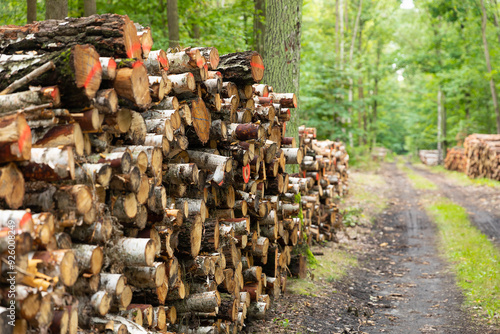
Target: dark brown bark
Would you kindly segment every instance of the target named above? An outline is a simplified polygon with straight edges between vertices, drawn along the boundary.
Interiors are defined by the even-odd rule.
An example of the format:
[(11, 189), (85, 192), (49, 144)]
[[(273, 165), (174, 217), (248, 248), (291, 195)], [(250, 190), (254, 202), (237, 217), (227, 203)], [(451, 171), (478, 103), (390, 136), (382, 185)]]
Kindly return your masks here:
[[(0, 45), (3, 53), (12, 54), (20, 50), (31, 50), (50, 51), (64, 49), (76, 44), (92, 44), (97, 50), (100, 56), (105, 57), (134, 58), (142, 59), (142, 52), (136, 28), (127, 15), (107, 14), (78, 18), (69, 18), (59, 21), (50, 20), (37, 22), (20, 27), (14, 26), (0, 26)], [(113, 34), (114, 38), (102, 38)], [(67, 14), (61, 18), (66, 18)]]

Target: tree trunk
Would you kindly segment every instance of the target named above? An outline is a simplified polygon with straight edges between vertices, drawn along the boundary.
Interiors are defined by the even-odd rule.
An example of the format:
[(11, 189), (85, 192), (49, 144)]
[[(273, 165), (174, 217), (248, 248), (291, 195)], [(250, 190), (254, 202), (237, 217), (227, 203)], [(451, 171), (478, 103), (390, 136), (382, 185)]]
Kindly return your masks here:
[(68, 15), (68, 0), (46, 0), (46, 9), (45, 18), (46, 20), (55, 19), (63, 19), (67, 17)]
[(482, 24), (481, 26), (483, 43), (486, 63), (488, 71), (490, 78), (490, 88), (491, 92), (496, 116), (496, 121), (497, 131), (500, 135), (500, 111), (497, 96), (495, 82), (493, 78), (492, 69), (490, 58), (486, 33), (487, 17), (486, 10), (484, 4), (484, 0), (481, 0), (482, 20)]
[(167, 0), (167, 15), (168, 27), (169, 47), (173, 48), (178, 47), (180, 42), (179, 33), (179, 25), (178, 4), (178, 0)]
[(90, 16), (96, 14), (97, 14), (96, 1), (97, 0), (84, 0), (84, 16)]
[[(299, 80), (301, 24), (302, 8), (302, 0), (290, 0), (288, 1), (271, 1), (267, 2), (266, 11), (266, 26), (264, 40), (264, 62), (266, 70), (264, 77), (265, 84), (273, 86), (275, 92), (293, 92), (298, 98), (299, 94)], [(287, 128), (288, 130), (287, 136), (297, 137), (298, 117), (299, 113), (298, 110), (292, 116)]]
[(34, 22), (37, 18), (37, 6), (36, 8), (37, 1), (35, 0), (27, 0), (27, 23), (29, 24)]
[(254, 0), (254, 25), (253, 29), (254, 37), (254, 50), (258, 52), (259, 54), (263, 54), (264, 50), (265, 25), (266, 13), (266, 0)]

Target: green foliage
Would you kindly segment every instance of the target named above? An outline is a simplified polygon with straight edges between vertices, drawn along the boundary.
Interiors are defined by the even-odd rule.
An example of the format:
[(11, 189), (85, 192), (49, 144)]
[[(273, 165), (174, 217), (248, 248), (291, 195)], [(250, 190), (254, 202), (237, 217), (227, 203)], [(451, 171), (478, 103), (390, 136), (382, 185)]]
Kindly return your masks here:
[(354, 227), (359, 224), (360, 218), (364, 209), (357, 207), (349, 207), (343, 211), (343, 222), (346, 227)]

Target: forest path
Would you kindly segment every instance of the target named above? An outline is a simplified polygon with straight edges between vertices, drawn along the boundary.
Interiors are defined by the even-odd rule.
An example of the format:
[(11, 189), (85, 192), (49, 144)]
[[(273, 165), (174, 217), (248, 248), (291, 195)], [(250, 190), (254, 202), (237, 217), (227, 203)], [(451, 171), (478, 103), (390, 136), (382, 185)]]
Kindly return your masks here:
[(500, 247), (500, 189), (486, 186), (478, 186), (474, 185), (466, 186), (461, 186), (449, 178), (442, 174), (438, 174), (431, 172), (427, 169), (409, 166), (415, 171), (430, 180), (439, 187), (442, 194), (467, 210), (471, 221), (481, 232), (489, 237), (496, 245)]
[(391, 206), (375, 222), (375, 229), (380, 231), (378, 241), (382, 245), (376, 258), (372, 256), (366, 260), (366, 267), (370, 270), (368, 279), (372, 282), (370, 296), (375, 301), (376, 310), (371, 320), (375, 323), (372, 329), (364, 331), (371, 333), (489, 333), (485, 329), (477, 327), (467, 320), (470, 316), (461, 309), (462, 295), (456, 287), (453, 276), (448, 270), (448, 265), (442, 260), (436, 247), (436, 227), (419, 204), (419, 192), (412, 187), (404, 173), (397, 169), (395, 164), (386, 164), (383, 173), (391, 191), (390, 200)]
[[(441, 257), (437, 248), (437, 228), (420, 204), (420, 197), (426, 195), (428, 191), (415, 190), (406, 175), (393, 164), (384, 164), (376, 174), (383, 181), (379, 189), (367, 184), (365, 191), (374, 193), (376, 200), (389, 203), (383, 212), (375, 217), (373, 225), (350, 229), (339, 234), (340, 244), (333, 244), (333, 249), (350, 252), (358, 258), (358, 266), (350, 269), (346, 277), (338, 281), (331, 282), (316, 278), (311, 282), (309, 277), (302, 292), (293, 294), (287, 293), (275, 302), (265, 321), (256, 321), (246, 328), (247, 333), (304, 333), (372, 334), (376, 333), (405, 334), (437, 333), (456, 334), (499, 334), (500, 330), (487, 327), (473, 321), (472, 314), (462, 307), (463, 295), (456, 285), (454, 275), (450, 272), (448, 263)], [(346, 202), (347, 207), (358, 203), (362, 208), (368, 202), (359, 194), (353, 193)], [(356, 182), (356, 176), (363, 177), (369, 174), (358, 175), (354, 174), (352, 182)]]

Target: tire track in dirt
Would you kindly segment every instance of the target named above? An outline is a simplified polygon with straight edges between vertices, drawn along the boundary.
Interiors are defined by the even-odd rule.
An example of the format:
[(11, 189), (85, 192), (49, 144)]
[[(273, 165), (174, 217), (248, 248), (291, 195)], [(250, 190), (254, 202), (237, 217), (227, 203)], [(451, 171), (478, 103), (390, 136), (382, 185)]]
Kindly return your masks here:
[(371, 269), (370, 281), (371, 287), (370, 297), (376, 310), (371, 320), (375, 322), (373, 328), (364, 330), (369, 333), (484, 333), (496, 333), (468, 322), (470, 316), (461, 309), (462, 295), (455, 286), (454, 277), (447, 269), (447, 265), (439, 256), (436, 247), (436, 227), (419, 206), (419, 194), (412, 187), (404, 174), (398, 170), (394, 164), (388, 164), (384, 173), (387, 183), (393, 191), (390, 208), (377, 219), (376, 225), (382, 233), (379, 238), (382, 248), (375, 259), (368, 259), (367, 267)]
[(500, 207), (496, 207), (496, 215), (494, 207), (490, 212), (480, 206), (480, 200), (493, 196), (494, 192), (492, 189), (488, 189), (476, 187), (474, 193), (470, 192), (471, 187), (465, 187), (454, 184), (444, 177), (426, 170), (409, 165), (414, 171), (425, 177), (435, 183), (443, 194), (450, 199), (467, 210), (471, 221), (481, 232), (489, 237), (496, 245), (500, 247)]

